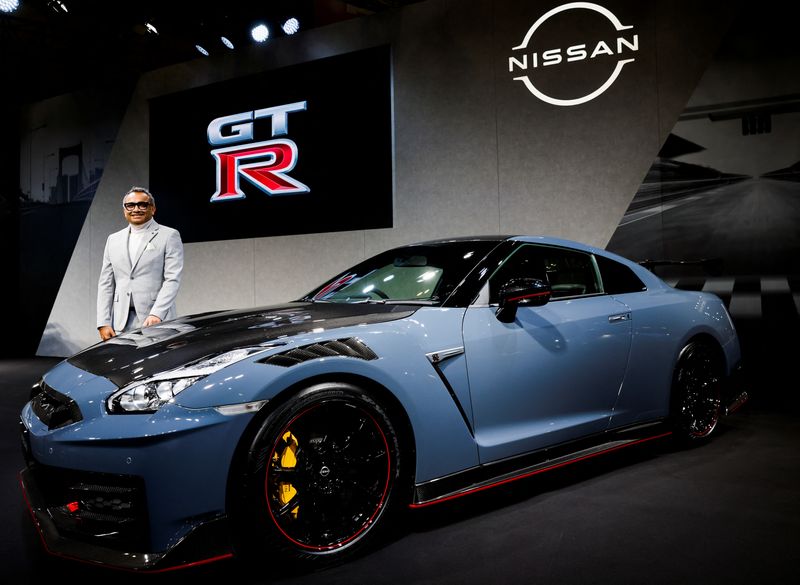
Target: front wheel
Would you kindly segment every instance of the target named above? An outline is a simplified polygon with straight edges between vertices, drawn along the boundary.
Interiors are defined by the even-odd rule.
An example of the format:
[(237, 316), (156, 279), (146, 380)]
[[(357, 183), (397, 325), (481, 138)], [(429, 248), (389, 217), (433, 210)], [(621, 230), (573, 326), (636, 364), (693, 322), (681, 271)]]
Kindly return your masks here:
[(281, 561), (318, 565), (340, 560), (376, 539), (395, 500), (400, 469), (400, 450), (396, 432), (386, 411), (366, 393), (353, 385), (326, 383), (306, 389), (282, 405), (265, 420), (255, 437), (249, 450), (241, 498), (237, 507), (242, 549), (259, 554), (277, 552)]
[(706, 342), (692, 341), (681, 352), (674, 373), (672, 390), (674, 430), (675, 436), (678, 441), (685, 444), (692, 444), (700, 442), (708, 438), (716, 428), (720, 417), (721, 407), (721, 381), (723, 372), (722, 363), (718, 353), (713, 346)]

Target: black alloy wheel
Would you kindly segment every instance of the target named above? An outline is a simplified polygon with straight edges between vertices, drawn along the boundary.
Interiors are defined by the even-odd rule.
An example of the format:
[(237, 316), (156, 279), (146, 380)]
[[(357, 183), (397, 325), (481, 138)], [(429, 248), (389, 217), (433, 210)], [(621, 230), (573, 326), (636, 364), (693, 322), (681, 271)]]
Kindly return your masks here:
[(692, 444), (707, 439), (716, 429), (721, 414), (722, 364), (718, 351), (707, 342), (692, 341), (681, 351), (675, 371), (672, 385), (674, 428), (675, 436), (680, 442)]
[(317, 564), (342, 559), (376, 539), (395, 500), (400, 469), (399, 439), (384, 408), (356, 386), (328, 383), (309, 388), (281, 406), (265, 420), (250, 449), (243, 512), (251, 518), (248, 534), (261, 553), (277, 550), (282, 560)]

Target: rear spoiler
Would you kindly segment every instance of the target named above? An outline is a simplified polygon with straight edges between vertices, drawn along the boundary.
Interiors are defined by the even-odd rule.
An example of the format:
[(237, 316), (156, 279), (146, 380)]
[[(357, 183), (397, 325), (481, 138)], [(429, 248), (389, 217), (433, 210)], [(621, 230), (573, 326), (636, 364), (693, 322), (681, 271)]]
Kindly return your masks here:
[(707, 273), (713, 275), (722, 275), (723, 263), (723, 258), (705, 258), (707, 259), (685, 260), (660, 260), (644, 259), (638, 263), (652, 272), (655, 267), (662, 266), (673, 266), (677, 265), (686, 266), (699, 266)]

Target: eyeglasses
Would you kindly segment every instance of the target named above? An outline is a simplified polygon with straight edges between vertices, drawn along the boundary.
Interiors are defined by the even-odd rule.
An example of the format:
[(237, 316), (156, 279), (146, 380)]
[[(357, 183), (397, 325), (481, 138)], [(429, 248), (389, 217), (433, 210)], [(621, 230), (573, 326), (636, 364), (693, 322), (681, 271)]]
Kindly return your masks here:
[(137, 202), (127, 202), (123, 204), (123, 205), (126, 210), (131, 211), (135, 208), (137, 208), (140, 210), (145, 210), (152, 204), (148, 201), (141, 201)]

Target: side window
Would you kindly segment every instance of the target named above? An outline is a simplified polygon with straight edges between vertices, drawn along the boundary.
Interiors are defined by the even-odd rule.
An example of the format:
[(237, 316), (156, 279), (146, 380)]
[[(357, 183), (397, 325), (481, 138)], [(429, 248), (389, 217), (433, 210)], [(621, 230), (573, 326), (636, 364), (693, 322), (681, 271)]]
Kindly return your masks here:
[(489, 283), (490, 303), (498, 303), (500, 288), (511, 279), (523, 277), (528, 278), (537, 278), (549, 283), (552, 289), (552, 298), (572, 297), (599, 293), (600, 289), (594, 264), (590, 255), (580, 252), (554, 247), (535, 245), (524, 245), (517, 249), (504, 262), (490, 279)]
[(545, 260), (548, 279), (552, 289), (552, 298), (568, 297), (595, 294), (600, 292), (597, 276), (592, 257), (588, 254), (556, 248), (545, 248), (548, 252)]
[(595, 257), (602, 279), (604, 292), (608, 294), (619, 294), (644, 291), (647, 288), (630, 268), (616, 261), (598, 255)]
[(499, 289), (512, 279), (521, 278), (536, 278), (547, 281), (544, 266), (544, 261), (539, 246), (525, 245), (516, 249), (499, 267), (489, 281), (489, 303), (499, 303)]

